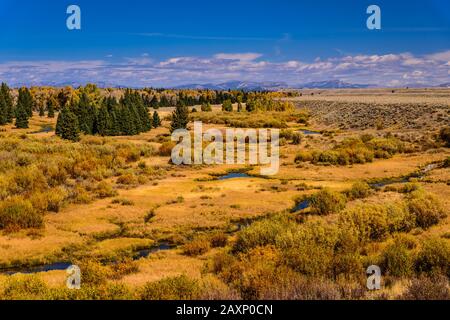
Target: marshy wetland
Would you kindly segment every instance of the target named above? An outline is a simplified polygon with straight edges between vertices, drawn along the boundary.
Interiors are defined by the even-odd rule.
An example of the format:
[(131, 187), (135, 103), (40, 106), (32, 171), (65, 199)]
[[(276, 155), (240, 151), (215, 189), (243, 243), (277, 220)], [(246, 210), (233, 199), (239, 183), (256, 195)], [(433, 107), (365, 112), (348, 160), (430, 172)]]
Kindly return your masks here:
[[(56, 118), (40, 116), (35, 109), (26, 129), (18, 129), (10, 123), (0, 129), (0, 299), (382, 299), (425, 298), (420, 294), (449, 299), (450, 268), (450, 151), (447, 139), (450, 135), (450, 89), (368, 90), (309, 90), (294, 94), (268, 93), (271, 101), (282, 101), (290, 106), (274, 111), (248, 110), (237, 111), (239, 102), (233, 103), (233, 111), (223, 111), (222, 105), (212, 104), (210, 112), (200, 105), (189, 106), (189, 128), (194, 120), (202, 121), (206, 128), (280, 128), (280, 168), (275, 176), (261, 176), (258, 165), (174, 165), (170, 163), (170, 124), (173, 107), (157, 108), (163, 125), (137, 135), (117, 136), (81, 135), (77, 143), (55, 136)], [(366, 267), (379, 264), (383, 273), (382, 289), (370, 292), (366, 287)], [(65, 287), (68, 263), (80, 266), (82, 274), (81, 290), (70, 290)], [(100, 94), (123, 95), (118, 88)], [(183, 94), (196, 97), (200, 94), (191, 89)]]

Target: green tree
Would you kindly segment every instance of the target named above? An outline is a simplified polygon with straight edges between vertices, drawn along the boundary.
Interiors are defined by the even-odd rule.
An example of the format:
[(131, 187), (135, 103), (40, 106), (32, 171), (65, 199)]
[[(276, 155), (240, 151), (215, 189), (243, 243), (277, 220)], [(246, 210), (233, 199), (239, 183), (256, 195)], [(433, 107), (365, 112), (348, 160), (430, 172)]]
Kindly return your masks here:
[(160, 126), (161, 124), (161, 120), (157, 111), (154, 111), (152, 119), (152, 123), (154, 128), (156, 128)]
[(56, 101), (52, 96), (51, 98), (47, 100), (47, 114), (48, 118), (54, 118), (55, 114), (55, 109)]
[(95, 129), (95, 133), (97, 133), (101, 135), (102, 136), (110, 135), (111, 134), (112, 124), (111, 118), (106, 104), (104, 103), (103, 103), (98, 113), (96, 118)]
[(1, 83), (0, 95), (4, 97), (3, 98), (5, 103), (6, 115), (6, 120), (9, 124), (13, 121), (14, 115), (14, 107), (12, 98), (9, 87), (8, 87), (6, 83)]
[(175, 110), (174, 110), (172, 114), (171, 131), (172, 132), (178, 129), (186, 129), (189, 121), (189, 111), (187, 107), (183, 104), (182, 103), (178, 105), (177, 105)]
[(33, 107), (34, 101), (33, 103), (33, 98), (28, 88), (24, 87), (19, 89), (19, 93), (18, 100), (17, 104), (22, 106), (28, 117), (32, 116)]
[(41, 103), (39, 106), (39, 115), (40, 117), (44, 117), (45, 115), (45, 109), (43, 105)]
[(93, 134), (95, 118), (96, 118), (96, 109), (91, 102), (87, 92), (83, 91), (81, 95), (78, 105), (73, 110), (77, 117), (80, 128), (81, 131), (86, 134)]
[(222, 111), (229, 112), (233, 111), (233, 107), (232, 103), (230, 99), (228, 99), (224, 101), (222, 107)]
[(5, 125), (7, 122), (7, 110), (6, 103), (4, 98), (3, 93), (4, 92), (0, 91), (0, 125)]
[(238, 112), (242, 112), (243, 108), (242, 103), (240, 102), (238, 102), (237, 110)]
[(150, 107), (154, 109), (158, 109), (159, 107), (159, 103), (158, 99), (156, 95), (154, 95), (150, 101)]
[(201, 111), (204, 112), (208, 112), (212, 111), (212, 108), (210, 103), (208, 101), (207, 103), (203, 103), (201, 106)]
[(56, 134), (62, 138), (68, 140), (74, 141), (74, 142), (79, 140), (79, 136), (80, 130), (78, 121), (78, 117), (72, 112), (70, 107), (65, 106), (59, 114), (57, 119), (56, 130)]
[(26, 108), (23, 104), (19, 102), (16, 107), (16, 120), (15, 124), (17, 128), (28, 128), (28, 117), (29, 119), (28, 113)]

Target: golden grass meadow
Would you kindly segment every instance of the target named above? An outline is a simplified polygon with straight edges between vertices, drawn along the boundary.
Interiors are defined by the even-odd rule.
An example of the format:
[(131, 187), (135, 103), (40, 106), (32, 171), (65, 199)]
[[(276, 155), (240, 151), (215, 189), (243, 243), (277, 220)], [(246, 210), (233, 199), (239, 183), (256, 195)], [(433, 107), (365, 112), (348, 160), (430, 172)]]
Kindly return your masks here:
[[(148, 299), (152, 300), (181, 299), (356, 299), (449, 299), (450, 255), (450, 89), (369, 89), (297, 90), (244, 94), (239, 91), (228, 91), (219, 99), (216, 90), (142, 90), (100, 89), (93, 85), (77, 88), (32, 87), (29, 91), (34, 103), (26, 125), (7, 123), (0, 127), (0, 299)], [(193, 121), (202, 121), (205, 128), (280, 128), (280, 168), (275, 176), (260, 176), (258, 165), (173, 165), (169, 158), (174, 143), (169, 140), (176, 108), (160, 102), (184, 100), (188, 111), (187, 128), (192, 129)], [(102, 125), (100, 114), (118, 108), (113, 99), (126, 106), (128, 100), (141, 103), (140, 117), (159, 115), (161, 124), (153, 122), (151, 130), (127, 127), (125, 123), (113, 134), (114, 125)], [(381, 266), (381, 290), (368, 290), (366, 268), (371, 265)], [(81, 271), (81, 289), (75, 290), (66, 287), (68, 265), (78, 265)], [(68, 131), (70, 108), (76, 108), (81, 132)], [(90, 118), (82, 111), (89, 107), (99, 116), (91, 128), (83, 128)], [(12, 100), (25, 101), (26, 94), (12, 89)]]

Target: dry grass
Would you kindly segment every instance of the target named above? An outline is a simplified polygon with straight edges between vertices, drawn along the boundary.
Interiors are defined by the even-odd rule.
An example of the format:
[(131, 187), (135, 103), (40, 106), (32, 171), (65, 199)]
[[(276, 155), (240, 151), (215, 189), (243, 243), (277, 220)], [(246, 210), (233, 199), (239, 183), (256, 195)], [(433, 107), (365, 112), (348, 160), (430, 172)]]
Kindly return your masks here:
[[(184, 255), (181, 246), (198, 236), (212, 233), (218, 230), (225, 231), (236, 230), (237, 221), (244, 221), (291, 209), (296, 197), (316, 193), (318, 189), (325, 187), (337, 192), (344, 192), (356, 181), (404, 176), (416, 171), (428, 163), (443, 160), (450, 155), (449, 148), (431, 148), (427, 151), (418, 151), (408, 154), (398, 154), (389, 159), (378, 160), (368, 163), (349, 166), (330, 166), (307, 163), (295, 164), (294, 159), (297, 151), (315, 149), (326, 150), (348, 137), (369, 133), (380, 136), (388, 131), (394, 134), (420, 136), (432, 140), (432, 134), (446, 122), (437, 122), (433, 108), (448, 111), (449, 91), (445, 90), (409, 91), (399, 90), (394, 94), (384, 91), (323, 91), (303, 91), (304, 96), (294, 99), (301, 104), (305, 101), (320, 106), (314, 111), (310, 129), (339, 128), (339, 124), (347, 124), (370, 113), (366, 107), (355, 113), (350, 104), (373, 103), (382, 105), (399, 104), (401, 113), (404, 104), (442, 105), (438, 107), (427, 107), (425, 114), (433, 114), (433, 118), (421, 118), (427, 125), (413, 132), (405, 124), (389, 125), (381, 130), (364, 125), (348, 130), (343, 127), (329, 135), (304, 136), (300, 145), (285, 144), (281, 147), (282, 163), (278, 174), (268, 179), (256, 176), (219, 181), (212, 178), (211, 174), (219, 175), (230, 170), (242, 169), (242, 166), (222, 165), (218, 166), (176, 167), (168, 164), (169, 157), (153, 155), (139, 159), (154, 172), (147, 180), (127, 185), (116, 184), (117, 177), (113, 176), (103, 180), (111, 184), (118, 194), (115, 198), (128, 200), (132, 205), (123, 206), (119, 203), (112, 203), (112, 198), (94, 199), (88, 204), (70, 203), (63, 206), (58, 213), (48, 213), (44, 216), (45, 228), (40, 230), (24, 230), (13, 232), (0, 231), (0, 265), (10, 265), (57, 261), (64, 254), (95, 256), (102, 258), (120, 257), (122, 253), (168, 240), (178, 244), (178, 248), (159, 252), (136, 261), (138, 272), (126, 275), (119, 280), (108, 280), (125, 284), (137, 289), (148, 282), (183, 274), (199, 280), (204, 266), (213, 255), (225, 249), (211, 249), (207, 253), (194, 257)], [(450, 213), (450, 168), (438, 168), (428, 173), (418, 182), (421, 187), (439, 197), (445, 212)], [(152, 145), (156, 151), (167, 138), (169, 122), (163, 121), (163, 127), (137, 136), (127, 137), (115, 137), (107, 140), (107, 144), (121, 142), (141, 146)], [(54, 125), (56, 120), (34, 116), (31, 120), (29, 129), (17, 130), (8, 125), (2, 128), (7, 132), (16, 135), (27, 134), (35, 139), (53, 139), (53, 133), (29, 133), (39, 131), (42, 125)], [(398, 201), (404, 196), (399, 193), (378, 191), (366, 198), (348, 202), (346, 208), (351, 209), (362, 204), (381, 205)], [(450, 232), (450, 215), (442, 221), (426, 230), (414, 230), (414, 236), (420, 241), (430, 236), (442, 237)], [(62, 287), (66, 276), (64, 271), (52, 271), (39, 275), (51, 287)], [(392, 298), (398, 296), (404, 291), (407, 281), (401, 279), (378, 294), (385, 294)], [(369, 257), (376, 257), (386, 245), (386, 240), (365, 247)], [(309, 221), (324, 221), (331, 224), (338, 220), (337, 213), (326, 217), (308, 217)], [(333, 111), (327, 103), (325, 108), (322, 102), (335, 101), (351, 106)], [(138, 162), (132, 162), (124, 171), (140, 177)], [(158, 110), (162, 119), (171, 113), (171, 108)], [(294, 130), (302, 127), (297, 123), (287, 121), (287, 125)], [(236, 237), (232, 234), (228, 239), (228, 248), (232, 247)], [(204, 128), (218, 127), (224, 129), (225, 125), (207, 124)], [(256, 166), (248, 173), (257, 175), (260, 169)], [(7, 277), (0, 275), (0, 291)], [(423, 144), (419, 141), (411, 141), (418, 149)], [(407, 120), (416, 119), (411, 113), (406, 113)], [(393, 118), (392, 113), (387, 113), (385, 118)], [(428, 131), (428, 124), (437, 126)]]

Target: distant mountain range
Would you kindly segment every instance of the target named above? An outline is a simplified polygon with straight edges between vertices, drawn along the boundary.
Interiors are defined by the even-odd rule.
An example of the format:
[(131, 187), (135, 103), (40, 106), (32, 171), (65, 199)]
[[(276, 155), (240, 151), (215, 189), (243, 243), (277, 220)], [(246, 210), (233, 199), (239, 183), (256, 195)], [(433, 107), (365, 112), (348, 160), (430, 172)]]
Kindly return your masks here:
[(366, 84), (353, 84), (338, 80), (327, 81), (311, 82), (303, 84), (293, 85), (289, 85), (284, 82), (261, 82), (239, 81), (232, 81), (216, 84), (209, 83), (203, 84), (188, 84), (175, 87), (175, 89), (199, 89), (222, 90), (227, 90), (229, 89), (234, 90), (257, 91), (274, 91), (282, 89), (324, 89), (347, 88), (363, 88), (374, 87)]
[[(82, 82), (72, 81), (74, 82), (69, 81), (65, 82), (61, 81), (60, 82), (56, 81), (46, 81), (48, 82), (30, 83), (23, 83), (21, 82), (15, 83), (11, 86), (19, 88), (20, 87), (38, 86), (61, 87), (71, 87), (76, 88), (81, 86), (85, 86), (85, 85), (90, 82)], [(129, 86), (122, 85), (118, 85), (112, 82), (103, 82), (105, 81), (97, 82), (93, 81), (92, 83), (96, 84), (98, 88), (128, 88)]]
[[(239, 81), (235, 80), (216, 84), (212, 83), (199, 84), (201, 83), (186, 84), (172, 87), (167, 86), (167, 88), (177, 89), (222, 90), (266, 91), (276, 91), (284, 89), (347, 89), (370, 88), (375, 88), (380, 86), (365, 84), (358, 84), (350, 83), (340, 80), (335, 80), (308, 82), (302, 84), (290, 85), (284, 82), (266, 81), (261, 82), (251, 81)], [(87, 83), (72, 81), (74, 82), (64, 82), (50, 81), (52, 82), (38, 83), (32, 83), (31, 85), (40, 86), (49, 86), (60, 87), (71, 86), (75, 88), (80, 86), (84, 86)], [(111, 81), (94, 82), (99, 88), (126, 88), (131, 86), (119, 85)], [(425, 87), (423, 84), (413, 83), (402, 86), (404, 87), (415, 88)], [(428, 87), (450, 88), (450, 82)], [(13, 87), (29, 86), (31, 84), (21, 83), (14, 83)], [(143, 87), (132, 87), (136, 89)]]
[(330, 89), (349, 88), (365, 88), (374, 87), (373, 85), (363, 84), (354, 84), (346, 82), (339, 80), (331, 80), (329, 81), (325, 81), (311, 82), (303, 84), (301, 84), (297, 86), (298, 88), (313, 89)]
[(175, 89), (199, 89), (222, 90), (226, 90), (230, 89), (233, 90), (256, 91), (274, 91), (286, 88), (289, 88), (289, 85), (283, 82), (261, 82), (239, 81), (230, 81), (222, 83), (214, 84), (210, 83), (202, 84), (188, 84), (175, 87)]

